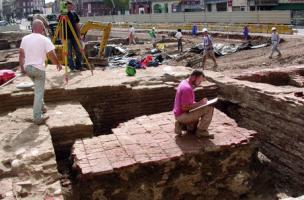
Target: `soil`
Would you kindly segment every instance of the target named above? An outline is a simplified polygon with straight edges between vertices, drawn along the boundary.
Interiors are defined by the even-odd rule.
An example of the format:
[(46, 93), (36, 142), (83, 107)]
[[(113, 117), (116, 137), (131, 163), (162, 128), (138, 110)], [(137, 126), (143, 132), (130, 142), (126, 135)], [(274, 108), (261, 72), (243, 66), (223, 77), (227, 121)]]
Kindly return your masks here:
[[(275, 53), (272, 59), (268, 59), (271, 52), (271, 46), (255, 49), (246, 50), (223, 56), (217, 58), (218, 68), (214, 71), (219, 71), (225, 73), (226, 75), (233, 74), (247, 70), (255, 70), (267, 68), (288, 66), (302, 64), (304, 63), (304, 58), (301, 53), (304, 49), (304, 39), (300, 36), (295, 36), (283, 35), (284, 42), (279, 45), (279, 48), (283, 55), (280, 59)], [(178, 56), (184, 59), (171, 60), (167, 63), (168, 65), (179, 66), (186, 66), (188, 61), (192, 59), (200, 58), (201, 55), (186, 51), (197, 44), (202, 42), (202, 37), (198, 36), (194, 38), (188, 35), (184, 35), (184, 46), (183, 44), (184, 52)], [(221, 35), (221, 37), (214, 37), (214, 43), (219, 43), (240, 44), (244, 42), (241, 37), (241, 35), (231, 35), (225, 36)], [(152, 45), (147, 43), (148, 39), (145, 33), (138, 33), (137, 36), (139, 40), (145, 40), (147, 44), (131, 45), (132, 46), (126, 45), (129, 49), (152, 49)], [(177, 45), (171, 42), (166, 51), (169, 55), (178, 54)], [(270, 34), (265, 34), (259, 37), (254, 37), (253, 42), (261, 43), (270, 38)], [(211, 60), (207, 60), (206, 69), (209, 70), (213, 70), (212, 68), (213, 64)], [(128, 33), (122, 32), (115, 32), (116, 37), (123, 37)], [(197, 65), (193, 67), (200, 67)]]
[[(215, 70), (212, 68), (213, 64), (211, 60), (207, 60), (206, 69), (221, 72), (228, 76), (247, 71), (252, 71), (269, 68), (286, 67), (286, 66), (303, 64), (304, 60), (302, 53), (304, 49), (304, 39), (300, 36), (281, 35), (284, 41), (279, 46), (283, 56), (279, 57), (275, 54), (272, 59), (268, 59), (271, 52), (271, 46), (255, 49), (246, 50), (223, 56), (217, 58), (218, 66)], [(240, 199), (245, 200), (264, 200), (283, 199), (289, 197), (296, 197), (301, 195), (301, 190), (294, 188), (290, 188), (288, 184), (279, 182), (273, 175), (267, 164), (267, 159), (262, 155), (260, 153), (256, 162), (256, 168), (259, 172), (255, 183), (251, 192)], [(177, 43), (168, 43), (165, 51), (170, 55), (177, 55), (176, 59), (169, 60), (166, 64), (174, 66), (186, 66), (189, 61), (201, 58), (201, 55), (187, 51), (197, 44), (202, 42), (202, 36), (194, 37), (187, 35), (183, 35), (184, 41), (183, 46), (184, 52), (180, 54), (177, 50)], [(127, 48), (135, 50), (140, 49), (142, 53), (152, 49), (152, 45), (147, 37), (147, 33), (137, 33), (138, 41), (145, 41), (145, 44), (130, 45), (125, 45)], [(245, 43), (242, 39), (241, 35), (220, 35), (220, 37), (214, 37), (214, 43), (221, 43), (238, 44)], [(254, 37), (252, 43), (256, 43), (260, 44), (270, 39), (270, 34), (265, 34), (263, 35)], [(127, 33), (123, 31), (115, 31), (115, 37), (124, 39)], [(192, 66), (192, 68), (200, 68), (199, 64)], [(167, 39), (174, 39), (174, 38), (166, 36)], [(162, 33), (162, 35), (166, 35), (166, 33)], [(218, 34), (213, 36), (219, 36)]]
[[(268, 58), (271, 51), (271, 46), (257, 49), (240, 51), (235, 53), (217, 58), (218, 68), (214, 71), (220, 71), (227, 75), (234, 75), (241, 72), (274, 67), (283, 67), (291, 65), (304, 64), (304, 58), (302, 55), (304, 48), (304, 39), (299, 36), (281, 36), (285, 40), (279, 47), (283, 55), (280, 59), (275, 55), (272, 60)], [(276, 182), (266, 165), (263, 165), (259, 162), (263, 162), (263, 158), (260, 157), (260, 159), (257, 163), (257, 168), (263, 173), (259, 174), (256, 186), (251, 193), (243, 197), (242, 200), (257, 200), (261, 199), (266, 200), (275, 199), (279, 199), (290, 196), (294, 196), (298, 191), (291, 192), (285, 184)], [(174, 66), (185, 66), (189, 60), (197, 59), (201, 57), (201, 55), (188, 52), (186, 50), (203, 41), (201, 36), (194, 38), (188, 35), (184, 35), (184, 52), (176, 57), (177, 59), (169, 60), (166, 64)], [(144, 44), (125, 46), (134, 50), (140, 49), (141, 53), (147, 52), (148, 50), (152, 49), (152, 44), (148, 43), (147, 33), (138, 33), (137, 36), (139, 40), (147, 42)], [(62, 176), (61, 182), (67, 185), (63, 187), (63, 191), (67, 197), (71, 190), (72, 184), (68, 182), (67, 176), (72, 176), (68, 170), (65, 169), (68, 163), (60, 162), (62, 164), (58, 167), (62, 173), (67, 175)], [(226, 36), (226, 37), (214, 37), (214, 43), (231, 43), (238, 44), (244, 42), (239, 35), (239, 37)], [(167, 44), (166, 53), (171, 55), (178, 54), (177, 48), (177, 44), (171, 42)], [(127, 32), (118, 30), (112, 36), (112, 38), (126, 38)], [(12, 51), (17, 54), (16, 49), (6, 52), (5, 56), (1, 56), (1, 60), (5, 60), (10, 56), (15, 57), (15, 55), (11, 55)], [(208, 59), (206, 67), (207, 70), (212, 70), (213, 63)], [(270, 35), (262, 35), (266, 37), (257, 38), (256, 41), (264, 40), (270, 37)], [(198, 68), (200, 65), (196, 65), (192, 68)]]

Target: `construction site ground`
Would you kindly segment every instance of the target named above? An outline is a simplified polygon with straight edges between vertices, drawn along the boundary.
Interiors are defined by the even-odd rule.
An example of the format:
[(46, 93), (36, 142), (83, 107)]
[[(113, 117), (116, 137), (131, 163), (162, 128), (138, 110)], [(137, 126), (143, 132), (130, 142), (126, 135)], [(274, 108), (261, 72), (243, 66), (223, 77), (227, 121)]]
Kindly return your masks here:
[[(272, 48), (270, 46), (263, 48), (247, 50), (238, 52), (217, 58), (219, 66), (216, 71), (221, 71), (228, 75), (245, 70), (250, 69), (248, 70), (276, 67), (282, 67), (290, 65), (300, 64), (304, 63), (304, 59), (302, 55), (302, 49), (304, 49), (304, 38), (299, 35), (280, 35), (284, 40), (286, 42), (281, 43), (279, 47), (283, 55), (280, 59), (275, 56), (271, 59), (268, 58)], [(220, 37), (214, 37), (214, 43), (231, 43), (236, 44), (244, 42), (241, 34), (215, 33), (221, 35)], [(202, 42), (202, 36), (192, 37), (189, 32), (188, 34), (183, 36), (184, 41), (183, 46), (185, 53), (190, 48)], [(127, 30), (121, 29), (114, 29), (111, 34), (112, 38), (127, 38)], [(138, 30), (136, 37), (140, 40), (144, 39), (146, 42), (149, 41), (148, 30)], [(178, 53), (177, 48), (177, 43), (170, 43), (169, 47), (165, 49), (167, 53), (172, 54)], [(136, 45), (127, 46), (131, 49), (151, 49), (152, 44), (140, 44)], [(186, 64), (184, 59), (180, 61), (173, 60), (166, 64), (172, 65), (181, 66)], [(166, 35), (170, 32), (174, 32), (176, 30), (164, 30), (157, 34), (159, 41), (162, 35)], [(261, 36), (265, 38), (270, 38), (271, 34), (253, 34), (253, 36)], [(211, 69), (213, 64), (209, 59), (205, 69)], [(200, 56), (194, 53), (189, 53), (186, 58)]]
[[(173, 37), (169, 37), (168, 33), (175, 30), (165, 30), (157, 34), (157, 39), (160, 40), (162, 34), (171, 41), (166, 44), (165, 52), (170, 55), (180, 54), (174, 59), (166, 60), (166, 66), (160, 67), (161, 72), (156, 68), (146, 70), (142, 70), (134, 77), (129, 77), (125, 76), (124, 69), (107, 69), (103, 71), (96, 70), (94, 77), (92, 78), (89, 71), (81, 72), (77, 72), (70, 75), (70, 81), (68, 86), (64, 87), (64, 81), (63, 72), (58, 73), (53, 69), (48, 69), (50, 76), (46, 79), (47, 83), (46, 89), (53, 89), (59, 93), (63, 88), (67, 91), (71, 90), (102, 87), (108, 85), (112, 86), (120, 82), (127, 82), (133, 84), (141, 84), (137, 79), (143, 77), (154, 77), (159, 75), (163, 75), (163, 70), (167, 67), (173, 68), (179, 66), (172, 71), (183, 71), (183, 68), (190, 59), (196, 60), (202, 56), (198, 54), (188, 52), (189, 49), (197, 44), (202, 42), (202, 36), (193, 37), (187, 33), (183, 37), (183, 44), (184, 52), (179, 54), (177, 50), (177, 43)], [(220, 72), (228, 76), (233, 76), (236, 74), (246, 72), (272, 68), (284, 67), (294, 65), (300, 65), (304, 63), (303, 53), (304, 51), (304, 38), (298, 35), (280, 35), (285, 41), (279, 45), (283, 56), (279, 58), (275, 55), (272, 59), (268, 58), (271, 51), (271, 46), (257, 49), (246, 50), (223, 56), (217, 58), (218, 67), (215, 71)], [(300, 191), (293, 191), (282, 183), (275, 183), (271, 174), (265, 166), (257, 165), (261, 172), (258, 176), (256, 185), (253, 189), (252, 193), (247, 196), (243, 199), (264, 200), (281, 199), (292, 195)], [(136, 33), (136, 37), (140, 44), (132, 45), (123, 45), (123, 47), (140, 52), (139, 55), (142, 55), (152, 49), (152, 45), (148, 36), (147, 30), (140, 30)], [(214, 43), (230, 43), (237, 44), (245, 42), (242, 38), (241, 34), (233, 34), (217, 33), (218, 37), (214, 37)], [(12, 49), (8, 50), (1, 50), (1, 61), (10, 63), (18, 63), (17, 49)], [(111, 40), (127, 38), (127, 29), (113, 29), (111, 33)], [(11, 126), (12, 120), (6, 121), (4, 114), (6, 113), (1, 113), (1, 127)], [(15, 91), (14, 85), (8, 85), (0, 94), (16, 93), (18, 95)], [(208, 60), (205, 70), (214, 70), (212, 62)], [(90, 36), (99, 38), (100, 33), (94, 31), (89, 33)], [(69, 173), (69, 170), (64, 169), (68, 164), (58, 168), (63, 172)], [(23, 77), (17, 83), (21, 81), (27, 81), (30, 79)], [(263, 34), (264, 39), (270, 37), (270, 34)], [(200, 68), (200, 63), (192, 67), (195, 68)], [(5, 148), (3, 143), (0, 143), (1, 149)], [(14, 68), (16, 64), (12, 64), (14, 67), (8, 66), (6, 68)], [(99, 81), (101, 76), (103, 80), (101, 85)], [(263, 155), (259, 155), (263, 163)], [(29, 110), (25, 113), (30, 116)], [(117, 80), (112, 79), (117, 75)], [(118, 41), (113, 43), (119, 44)], [(26, 95), (26, 91), (22, 95)], [(50, 68), (55, 67), (51, 65)], [(1, 65), (5, 66), (5, 63)]]

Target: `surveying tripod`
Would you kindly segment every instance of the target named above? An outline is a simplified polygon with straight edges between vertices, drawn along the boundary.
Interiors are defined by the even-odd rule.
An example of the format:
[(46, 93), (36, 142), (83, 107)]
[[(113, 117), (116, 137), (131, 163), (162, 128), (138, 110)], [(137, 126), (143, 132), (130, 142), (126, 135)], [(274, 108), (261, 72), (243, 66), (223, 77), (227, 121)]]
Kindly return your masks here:
[[(57, 56), (63, 59), (60, 59), (61, 63), (65, 66), (65, 76), (66, 84), (68, 81), (68, 26), (71, 31), (73, 36), (73, 38), (76, 42), (81, 54), (90, 70), (91, 70), (91, 74), (93, 75), (93, 70), (86, 56), (85, 57), (84, 49), (83, 49), (74, 29), (74, 28), (71, 23), (66, 10), (63, 11), (65, 12), (61, 12), (61, 14), (58, 25), (55, 31), (52, 41), (55, 44), (55, 43), (59, 38), (61, 42), (61, 45), (55, 45), (56, 46), (56, 51), (62, 54)], [(62, 4), (67, 3), (65, 2), (61, 2)]]

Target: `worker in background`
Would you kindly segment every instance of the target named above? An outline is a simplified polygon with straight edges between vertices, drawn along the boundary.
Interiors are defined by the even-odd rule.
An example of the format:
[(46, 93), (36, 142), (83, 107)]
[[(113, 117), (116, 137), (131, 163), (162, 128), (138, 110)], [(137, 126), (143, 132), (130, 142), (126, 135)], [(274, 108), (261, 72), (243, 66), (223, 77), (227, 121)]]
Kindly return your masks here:
[(204, 98), (198, 102), (195, 102), (194, 88), (198, 87), (201, 83), (201, 82), (205, 80), (205, 76), (203, 72), (199, 70), (194, 70), (188, 79), (181, 81), (178, 87), (176, 92), (173, 111), (175, 116), (175, 132), (178, 136), (182, 134), (182, 127), (185, 126), (188, 133), (195, 133), (199, 137), (211, 137), (214, 135), (209, 134), (207, 130), (211, 122), (213, 115), (214, 110), (213, 106), (208, 106), (200, 108), (194, 111), (190, 112), (189, 111), (207, 103), (209, 101), (205, 98)]
[(196, 24), (193, 24), (192, 29), (192, 36), (195, 37), (197, 36), (197, 31), (198, 29)]
[(131, 25), (130, 24), (129, 28), (130, 26), (128, 35), (129, 41), (129, 45), (134, 44), (136, 44), (135, 39), (135, 30), (133, 26)]
[(149, 35), (151, 38), (151, 42), (153, 46), (153, 48), (156, 48), (156, 36), (155, 27), (153, 27), (152, 30), (149, 31)]
[(276, 51), (277, 52), (279, 57), (283, 56), (282, 55), (278, 47), (279, 43), (280, 43), (280, 39), (279, 35), (276, 30), (276, 27), (272, 27), (271, 44), (272, 42), (272, 50), (270, 55), (269, 58), (270, 59), (272, 58), (273, 54)]
[[(80, 71), (83, 70), (82, 65), (82, 56), (81, 51), (77, 44), (76, 39), (78, 39), (81, 45), (80, 38), (80, 26), (79, 24), (80, 20), (77, 14), (72, 10), (74, 10), (74, 6), (72, 1), (69, 0), (65, 3), (67, 3), (67, 7), (68, 11), (67, 15), (69, 19), (76, 34), (76, 37), (78, 38), (75, 38), (69, 26), (67, 27), (68, 47), (68, 63), (70, 70), (74, 72), (78, 70)], [(73, 53), (73, 48), (74, 50), (76, 55), (76, 59), (74, 64)]]
[(178, 50), (179, 52), (183, 52), (182, 39), (183, 35), (182, 37), (182, 33), (181, 29), (178, 29), (176, 34), (175, 35), (176, 39), (177, 37), (177, 42)]
[(244, 40), (247, 40), (245, 41), (249, 40), (249, 30), (247, 25), (245, 25), (243, 29), (243, 34)]
[(44, 92), (45, 80), (45, 65), (46, 55), (51, 61), (51, 62), (57, 66), (58, 71), (62, 70), (62, 66), (60, 65), (54, 50), (55, 50), (55, 46), (52, 44), (51, 40), (43, 35), (44, 29), (45, 28), (41, 20), (37, 19), (33, 21), (32, 28), (32, 33), (22, 38), (19, 53), (19, 59), (21, 71), (22, 73), (26, 73), (32, 80), (34, 83), (34, 95), (33, 116), (33, 120), (35, 124), (43, 124), (48, 117), (43, 115), (43, 112), (47, 112), (43, 105)]
[(213, 42), (211, 37), (208, 33), (208, 30), (205, 28), (204, 27), (202, 31), (203, 33), (203, 43), (204, 49), (202, 63), (202, 67), (204, 71), (204, 69), (207, 58), (211, 58), (213, 60), (214, 64), (213, 68), (216, 69), (218, 65), (217, 64), (214, 52), (213, 46)]

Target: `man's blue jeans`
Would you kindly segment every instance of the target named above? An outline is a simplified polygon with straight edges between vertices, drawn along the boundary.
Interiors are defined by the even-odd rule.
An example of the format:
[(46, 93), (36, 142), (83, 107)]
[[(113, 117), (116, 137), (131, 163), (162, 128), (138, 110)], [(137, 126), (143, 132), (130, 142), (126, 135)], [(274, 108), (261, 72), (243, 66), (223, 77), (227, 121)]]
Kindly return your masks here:
[[(82, 67), (82, 63), (81, 65), (82, 59), (82, 57), (81, 52), (78, 46), (76, 41), (74, 40), (76, 39), (68, 39), (68, 64), (71, 70), (75, 70), (76, 69), (80, 70)], [(73, 54), (73, 49), (75, 50), (76, 58), (76, 62), (74, 65)], [(76, 63), (76, 67), (75, 65)]]
[(42, 119), (42, 111), (44, 94), (45, 82), (45, 71), (39, 69), (31, 65), (29, 65), (25, 67), (25, 71), (27, 75), (31, 78), (34, 83), (34, 97), (33, 114), (34, 122), (40, 122)]

